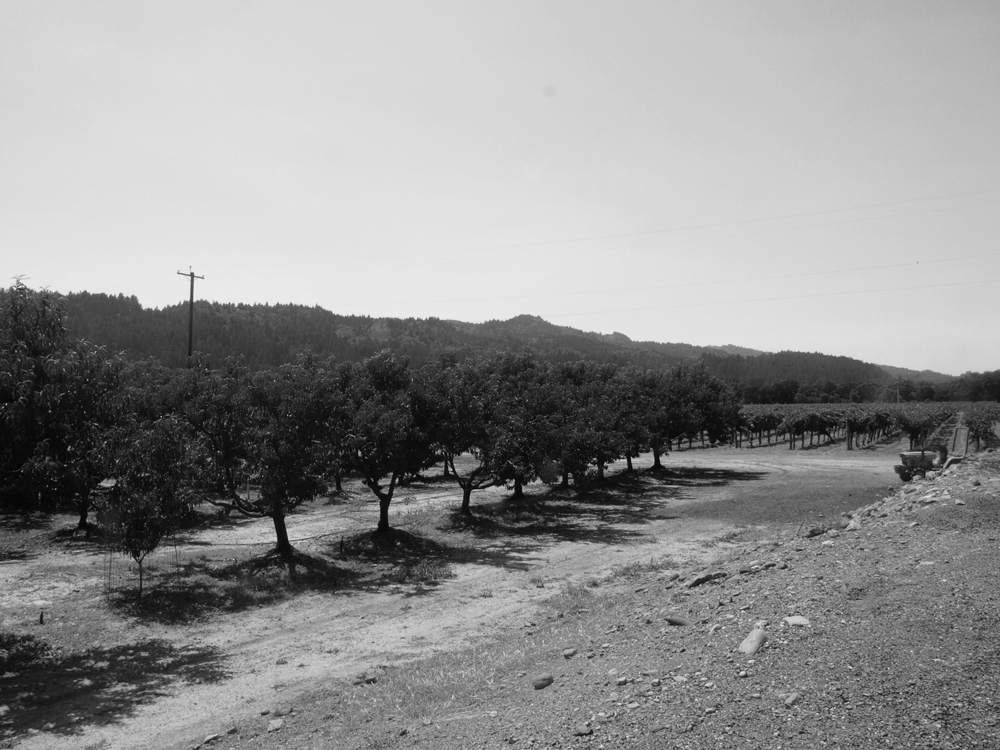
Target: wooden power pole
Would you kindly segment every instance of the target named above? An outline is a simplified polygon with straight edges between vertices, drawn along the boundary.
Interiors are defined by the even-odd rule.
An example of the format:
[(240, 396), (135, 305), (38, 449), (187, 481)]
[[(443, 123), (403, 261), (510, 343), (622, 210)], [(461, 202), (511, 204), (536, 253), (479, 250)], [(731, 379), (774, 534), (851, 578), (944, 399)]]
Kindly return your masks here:
[(176, 274), (190, 277), (189, 319), (189, 326), (188, 349), (187, 355), (190, 367), (190, 361), (193, 351), (193, 316), (194, 294), (194, 287), (195, 279), (204, 279), (204, 276), (196, 276), (189, 266), (189, 272), (185, 273), (178, 271)]

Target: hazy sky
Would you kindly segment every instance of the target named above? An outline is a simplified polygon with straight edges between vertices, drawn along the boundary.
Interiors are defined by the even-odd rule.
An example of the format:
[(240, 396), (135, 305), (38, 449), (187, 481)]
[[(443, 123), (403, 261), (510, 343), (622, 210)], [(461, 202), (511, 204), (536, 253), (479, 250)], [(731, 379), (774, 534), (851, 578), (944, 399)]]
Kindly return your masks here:
[(1000, 369), (1000, 2), (665, 2), (483, 2), (284, 2), (59, 2), (0, 0), (0, 283), (8, 287), (18, 275), (34, 288), (133, 295), (150, 308), (187, 300), (187, 268), (206, 278), (195, 286), (197, 298), (228, 302), (296, 302), (347, 314), (484, 321), (529, 313), (561, 325), (648, 340), (814, 351), (951, 374)]

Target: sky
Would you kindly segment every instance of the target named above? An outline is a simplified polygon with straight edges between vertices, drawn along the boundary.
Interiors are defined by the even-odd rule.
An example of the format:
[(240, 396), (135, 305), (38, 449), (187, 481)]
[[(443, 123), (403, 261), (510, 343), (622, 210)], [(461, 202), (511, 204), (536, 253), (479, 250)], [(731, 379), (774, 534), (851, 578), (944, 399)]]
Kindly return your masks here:
[(558, 325), (652, 341), (817, 352), (952, 374), (1000, 369), (1000, 8), (996, 0), (786, 2), (466, 0), (71, 2), (0, 0), (0, 285), (135, 296), (147, 308), (186, 302), (191, 270), (198, 300), (316, 305), (340, 314), (484, 321), (531, 313)]

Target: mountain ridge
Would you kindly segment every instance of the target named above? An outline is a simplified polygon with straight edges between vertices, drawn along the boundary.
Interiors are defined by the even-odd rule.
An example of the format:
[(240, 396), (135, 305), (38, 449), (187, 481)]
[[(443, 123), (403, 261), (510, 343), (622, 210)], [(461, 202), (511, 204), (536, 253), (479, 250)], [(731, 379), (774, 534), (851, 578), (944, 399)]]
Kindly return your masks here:
[[(703, 361), (714, 373), (731, 380), (758, 379), (766, 383), (789, 379), (778, 372), (796, 373), (807, 381), (835, 380), (834, 371), (844, 380), (882, 382), (903, 378), (948, 382), (954, 376), (867, 363), (852, 358), (812, 353), (766, 352), (730, 344), (720, 346), (634, 340), (622, 332), (604, 334), (553, 324), (536, 315), (524, 314), (508, 319), (472, 323), (434, 318), (378, 318), (334, 313), (316, 305), (226, 303), (195, 301), (195, 348), (220, 361), (229, 355), (243, 355), (254, 369), (277, 366), (306, 351), (346, 359), (361, 359), (387, 347), (408, 356), (416, 366), (449, 351), (462, 357), (475, 351), (532, 348), (540, 357), (556, 361), (583, 358), (622, 365), (631, 364), (647, 367), (668, 367), (687, 361)], [(169, 367), (186, 365), (188, 303), (159, 308), (144, 308), (136, 298), (79, 292), (66, 295), (71, 333), (136, 358), (154, 357)]]

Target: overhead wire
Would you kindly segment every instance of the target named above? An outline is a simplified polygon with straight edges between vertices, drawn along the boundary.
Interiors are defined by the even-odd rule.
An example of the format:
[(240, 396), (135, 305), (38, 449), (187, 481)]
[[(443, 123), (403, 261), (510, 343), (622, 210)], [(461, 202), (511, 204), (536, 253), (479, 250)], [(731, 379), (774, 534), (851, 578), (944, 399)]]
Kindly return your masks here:
[[(1000, 188), (987, 189), (904, 200), (767, 217), (683, 226), (638, 232), (613, 234), (508, 244), (450, 250), (424, 251), (410, 265), (421, 267), (438, 264), (452, 264), (454, 260), (430, 260), (434, 256), (460, 256), (467, 261), (469, 254), (486, 253), (505, 250), (639, 237), (736, 226), (896, 206), (928, 201), (999, 192)], [(727, 238), (822, 227), (948, 211), (997, 204), (1000, 200), (967, 204), (928, 208), (920, 210), (802, 225), (793, 225), (704, 237), (670, 239), (643, 245), (623, 245), (577, 249), (572, 248), (556, 252), (603, 252)], [(297, 266), (315, 266), (328, 263), (342, 269), (345, 264), (366, 265), (371, 263), (414, 258), (410, 253), (368, 255), (358, 252), (354, 258), (316, 259), (289, 262), (286, 254), (280, 261), (251, 264), (201, 264), (205, 268), (260, 270), (277, 267), (288, 269)], [(505, 256), (505, 258), (536, 257), (532, 255)], [(295, 272), (287, 269), (285, 273)]]
[(446, 299), (405, 300), (388, 302), (374, 302), (369, 306), (391, 306), (421, 304), (429, 302), (446, 303), (499, 301), (589, 295), (599, 292), (605, 294), (646, 291), (661, 291), (674, 289), (715, 286), (727, 284), (779, 280), (836, 274), (901, 268), (942, 263), (952, 264), (960, 261), (993, 257), (1000, 257), (1000, 252), (943, 259), (936, 259), (884, 265), (822, 270), (790, 274), (750, 277), (742, 277), (727, 279), (651, 286), (616, 288), (602, 288), (598, 290), (582, 290), (525, 295), (505, 295), (501, 297), (473, 297)]
[(715, 299), (705, 302), (685, 303), (673, 305), (660, 305), (648, 307), (608, 310), (596, 310), (583, 312), (565, 313), (549, 313), (547, 317), (556, 318), (631, 312), (646, 312), (650, 311), (712, 306), (756, 303), (760, 302), (800, 300), (827, 297), (902, 291), (924, 290), (989, 283), (1000, 283), (999, 278), (916, 286), (832, 292), (824, 292), (776, 297), (733, 300), (721, 300)]

